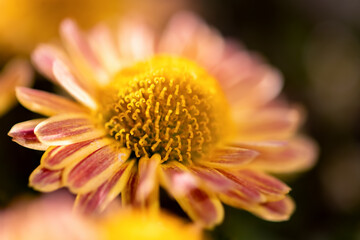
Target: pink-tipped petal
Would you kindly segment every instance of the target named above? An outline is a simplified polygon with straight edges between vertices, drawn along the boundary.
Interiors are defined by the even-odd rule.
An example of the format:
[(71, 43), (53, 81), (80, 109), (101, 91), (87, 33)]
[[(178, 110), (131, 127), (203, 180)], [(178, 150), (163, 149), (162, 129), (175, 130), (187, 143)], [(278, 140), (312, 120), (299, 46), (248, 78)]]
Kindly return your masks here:
[(161, 161), (161, 157), (159, 154), (155, 154), (150, 158), (146, 157), (142, 157), (139, 161), (138, 166), (138, 172), (139, 178), (138, 187), (136, 193), (136, 201), (140, 203), (140, 205), (144, 205), (148, 202), (151, 197), (151, 195), (153, 195), (157, 193), (158, 184), (157, 173), (158, 168)]
[(54, 191), (62, 187), (62, 179), (61, 174), (62, 176), (62, 170), (51, 170), (47, 169), (42, 166), (38, 166), (32, 173), (29, 178), (29, 185), (33, 187), (35, 189), (39, 191), (48, 192)]
[(61, 169), (72, 163), (76, 161), (79, 162), (87, 156), (104, 146), (110, 144), (109, 140), (105, 138), (96, 139), (90, 140), (68, 145), (61, 146), (57, 146), (49, 147), (47, 151), (43, 155), (41, 159), (41, 164), (47, 168), (52, 170)]
[(77, 77), (73, 74), (68, 66), (63, 62), (59, 60), (55, 60), (53, 67), (53, 72), (60, 85), (65, 89), (76, 99), (86, 106), (94, 110), (98, 108), (97, 103), (93, 96), (95, 95), (94, 91), (88, 87), (92, 84), (85, 84)]
[(35, 130), (35, 134), (42, 143), (49, 145), (66, 145), (93, 139), (101, 137), (106, 134), (103, 129), (96, 128), (92, 120), (87, 115), (81, 114), (63, 114), (61, 115), (57, 115), (47, 119), (36, 126)]
[(199, 223), (207, 228), (212, 228), (216, 225), (222, 222), (224, 217), (224, 210), (222, 205), (220, 201), (217, 197), (210, 195), (201, 189), (199, 188), (193, 188), (185, 197), (176, 199), (182, 208), (194, 221)]
[[(242, 116), (237, 120), (237, 124), (239, 127), (239, 141), (257, 141), (278, 140), (282, 140), (291, 137), (297, 129), (302, 119), (302, 112), (300, 108), (295, 107), (291, 108), (279, 107), (264, 107), (264, 108)], [(251, 118), (251, 121), (247, 120)]]
[(223, 219), (224, 211), (221, 203), (217, 197), (206, 192), (199, 186), (199, 182), (191, 171), (179, 163), (177, 162), (171, 162), (166, 164), (162, 164), (160, 173), (162, 186), (175, 198), (186, 213), (195, 221), (203, 225), (204, 227), (211, 228), (215, 225), (220, 223)]
[(162, 185), (166, 188), (168, 192), (170, 192), (172, 196), (177, 197), (182, 197), (188, 194), (190, 190), (198, 186), (200, 184), (194, 174), (192, 174), (189, 170), (179, 163), (174, 161), (170, 163), (162, 164), (160, 173)]
[(122, 164), (115, 174), (107, 181), (100, 186), (95, 191), (83, 194), (79, 194), (76, 199), (75, 206), (81, 210), (86, 213), (95, 213), (93, 212), (101, 213), (120, 193), (129, 180), (129, 176), (134, 165), (136, 161), (132, 160), (126, 162)]
[(82, 194), (92, 191), (99, 187), (103, 183), (111, 177), (117, 170), (128, 158), (130, 154), (130, 150), (123, 148), (119, 149), (112, 145), (108, 145), (103, 147), (92, 153), (79, 162), (77, 162), (65, 168), (63, 176), (64, 182), (69, 188), (73, 193)]
[(57, 47), (53, 45), (47, 44), (40, 44), (34, 51), (31, 56), (33, 64), (34, 64), (38, 71), (56, 83), (57, 83), (57, 81), (53, 73), (53, 65), (55, 61), (55, 60), (59, 59), (65, 62), (69, 62), (64, 52)]
[(249, 211), (261, 218), (270, 221), (275, 221), (275, 222), (288, 220), (294, 211), (295, 209), (295, 205), (293, 201), (290, 197), (285, 197), (284, 199), (277, 201), (264, 203)]
[(50, 116), (63, 113), (80, 112), (86, 113), (86, 109), (74, 102), (62, 97), (53, 94), (38, 90), (22, 87), (18, 87), (16, 90), (16, 95), (20, 103), (25, 107), (32, 111), (43, 115)]
[(45, 144), (40, 142), (36, 135), (35, 136), (34, 130), (38, 124), (45, 120), (46, 119), (35, 119), (30, 121), (22, 122), (17, 124), (12, 127), (8, 134), (12, 139), (15, 142), (22, 146), (33, 149), (38, 150), (46, 150), (49, 146)]
[(80, 30), (77, 25), (73, 20), (69, 19), (65, 19), (61, 24), (60, 28), (60, 32), (63, 40), (68, 48), (69, 53), (71, 53), (76, 62), (82, 70), (86, 73), (92, 73), (98, 81), (98, 82), (102, 82), (109, 78), (108, 74), (102, 66), (100, 61), (93, 50), (88, 40)]
[(222, 147), (214, 150), (214, 152), (207, 158), (197, 161), (197, 164), (209, 167), (216, 168), (237, 168), (241, 167), (245, 164), (247, 164), (257, 157), (258, 153), (255, 151), (247, 149), (234, 147)]
[(303, 137), (298, 137), (291, 140), (281, 148), (276, 151), (271, 151), (267, 149), (260, 151), (260, 155), (251, 163), (251, 166), (265, 171), (277, 173), (287, 173), (306, 170), (314, 165), (318, 150), (317, 146), (315, 142), (307, 138)]
[(27, 61), (20, 59), (14, 59), (7, 63), (0, 75), (0, 116), (7, 112), (8, 110), (16, 104), (15, 91), (16, 86), (28, 86), (32, 84), (33, 72), (30, 65)]

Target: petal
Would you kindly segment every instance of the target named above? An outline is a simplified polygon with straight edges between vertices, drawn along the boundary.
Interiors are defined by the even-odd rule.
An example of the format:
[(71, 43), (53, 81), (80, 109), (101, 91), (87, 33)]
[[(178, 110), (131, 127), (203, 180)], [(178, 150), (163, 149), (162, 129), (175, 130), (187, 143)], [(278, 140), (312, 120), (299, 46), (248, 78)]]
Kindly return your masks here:
[(38, 90), (22, 87), (17, 87), (16, 90), (16, 95), (20, 103), (25, 107), (32, 111), (43, 115), (50, 116), (63, 113), (80, 112), (86, 112), (86, 109), (74, 102), (53, 94)]
[[(89, 38), (91, 46), (96, 53), (99, 59), (102, 63), (109, 73), (114, 74), (119, 71), (121, 67), (121, 63), (118, 49), (116, 47), (114, 42), (114, 38), (112, 36), (108, 27), (102, 24), (101, 24), (92, 29), (91, 34)], [(103, 83), (107, 83), (110, 79), (106, 79), (108, 80)]]
[(62, 187), (61, 179), (62, 171), (63, 170), (50, 170), (45, 168), (41, 166), (39, 166), (32, 172), (29, 178), (29, 185), (31, 186), (38, 191), (49, 192), (56, 190)]
[(193, 174), (184, 166), (180, 163), (176, 162), (169, 162), (171, 163), (162, 164), (160, 173), (161, 181), (165, 188), (178, 202), (183, 209), (193, 220), (198, 222), (205, 227), (210, 228), (219, 223), (223, 220), (224, 211), (221, 203), (218, 198), (204, 191), (199, 185), (199, 183)]
[(259, 156), (250, 164), (256, 168), (261, 169), (265, 171), (277, 173), (288, 173), (298, 171), (302, 171), (307, 169), (313, 166), (315, 162), (318, 150), (316, 143), (309, 139), (304, 137), (299, 137), (291, 140), (281, 148), (276, 151), (269, 151), (269, 149), (265, 149), (261, 151)]
[(118, 34), (118, 45), (120, 53), (120, 57), (127, 63), (135, 61), (143, 60), (150, 57), (154, 54), (154, 33), (146, 25), (141, 19), (134, 19), (126, 21), (122, 21), (123, 24), (120, 27)]
[(78, 162), (97, 150), (102, 147), (111, 144), (109, 140), (105, 138), (97, 139), (62, 146), (55, 146), (49, 147), (47, 151), (43, 155), (41, 159), (41, 164), (47, 168), (52, 170), (61, 169), (72, 163), (76, 161)]
[(49, 146), (45, 144), (40, 142), (36, 135), (35, 136), (34, 130), (38, 124), (44, 121), (46, 119), (35, 119), (33, 120), (32, 120), (20, 123), (17, 124), (12, 127), (8, 134), (12, 139), (15, 142), (22, 146), (33, 149), (38, 150), (46, 150)]
[(236, 207), (242, 207), (257, 204), (266, 200), (263, 198), (259, 191), (252, 187), (245, 186), (241, 185), (227, 177), (225, 175), (214, 169), (207, 168), (203, 167), (196, 167), (192, 166), (188, 168), (197, 176), (204, 186), (204, 187), (210, 191), (216, 192), (221, 198), (226, 200), (224, 202)]
[(252, 161), (259, 154), (255, 151), (251, 150), (242, 148), (232, 147), (221, 147), (221, 148), (214, 149), (216, 150), (208, 157), (210, 158), (204, 158), (196, 162), (198, 164), (209, 167), (218, 168), (238, 168)]
[(90, 73), (100, 82), (101, 82), (109, 78), (108, 74), (102, 66), (100, 61), (91, 47), (87, 39), (80, 30), (77, 25), (76, 22), (70, 19), (65, 19), (61, 24), (60, 28), (60, 32), (63, 40), (67, 48), (69, 53), (72, 54), (75, 63), (82, 71), (85, 75), (89, 76), (90, 75), (85, 73)]
[(241, 169), (234, 171), (221, 171), (225, 176), (242, 186), (246, 189), (258, 191), (261, 195), (265, 197), (265, 201), (274, 201), (282, 199), (291, 189), (286, 185), (277, 179), (273, 177), (255, 170), (245, 169)]
[(249, 211), (256, 215), (263, 219), (270, 221), (284, 221), (288, 220), (294, 211), (295, 209), (295, 205), (293, 201), (290, 197), (287, 197), (283, 199), (278, 201), (273, 202), (269, 202), (262, 204), (254, 209), (253, 209)]
[(35, 129), (35, 133), (39, 140), (43, 143), (50, 145), (64, 145), (71, 144), (88, 140), (97, 138), (105, 135), (106, 134), (103, 129), (96, 128), (89, 116), (82, 114), (64, 114), (62, 115), (58, 115), (51, 117), (37, 125)]
[(121, 193), (122, 204), (125, 206), (129, 206), (130, 205), (132, 207), (137, 206), (136, 197), (136, 193), (138, 186), (138, 180), (139, 180), (136, 167), (133, 167), (130, 172), (129, 175), (128, 181), (123, 190)]
[(110, 145), (107, 145), (90, 154), (81, 161), (69, 166), (65, 168), (63, 176), (64, 182), (69, 188), (73, 193), (81, 194), (89, 192), (94, 190), (111, 177), (117, 170), (128, 158), (130, 154), (130, 150), (124, 148), (118, 149), (114, 146)]
[[(150, 159), (147, 157), (142, 157), (139, 161), (138, 166), (138, 170), (139, 180), (135, 198), (138, 203), (143, 206), (150, 203), (151, 199), (155, 199), (154, 195), (156, 195), (158, 186), (157, 172), (159, 165), (161, 161), (161, 156), (158, 154), (154, 154)], [(151, 203), (157, 205), (159, 200)]]
[(224, 210), (222, 205), (218, 198), (210, 195), (204, 191), (199, 188), (194, 188), (184, 197), (176, 199), (182, 208), (195, 222), (199, 222), (202, 225), (207, 228), (211, 228), (218, 224), (222, 222), (224, 217)]
[(163, 164), (161, 165), (160, 174), (162, 184), (172, 196), (177, 197), (182, 197), (188, 194), (190, 190), (194, 188), (199, 185), (197, 178), (186, 168), (180, 163), (174, 161), (174, 162)]
[(235, 116), (239, 128), (238, 135), (239, 135), (238, 139), (239, 141), (280, 140), (285, 139), (293, 135), (297, 129), (302, 119), (302, 110), (297, 107), (290, 108), (282, 107), (265, 107), (250, 113), (243, 115)]
[(67, 91), (76, 99), (86, 106), (93, 110), (97, 109), (97, 102), (93, 96), (95, 95), (94, 91), (90, 88), (91, 84), (86, 84), (73, 74), (67, 65), (63, 61), (59, 60), (55, 60), (53, 67), (53, 72), (60, 85)]
[(14, 91), (16, 86), (27, 86), (31, 85), (32, 81), (33, 73), (31, 67), (27, 61), (20, 59), (14, 59), (8, 62), (0, 74), (0, 116), (7, 112), (8, 110), (16, 104), (15, 91)]
[(131, 160), (126, 162), (122, 164), (115, 174), (107, 181), (100, 186), (95, 191), (83, 194), (79, 194), (76, 199), (75, 206), (78, 208), (82, 209), (83, 212), (87, 213), (98, 212), (102, 212), (108, 205), (110, 203), (118, 196), (128, 182), (131, 171), (135, 163), (135, 160)]
[(57, 47), (53, 45), (47, 44), (40, 44), (34, 51), (31, 56), (33, 64), (34, 64), (38, 71), (56, 83), (57, 83), (57, 81), (53, 73), (53, 65), (56, 59), (60, 59), (65, 62), (68, 62), (68, 60), (65, 56), (65, 53)]

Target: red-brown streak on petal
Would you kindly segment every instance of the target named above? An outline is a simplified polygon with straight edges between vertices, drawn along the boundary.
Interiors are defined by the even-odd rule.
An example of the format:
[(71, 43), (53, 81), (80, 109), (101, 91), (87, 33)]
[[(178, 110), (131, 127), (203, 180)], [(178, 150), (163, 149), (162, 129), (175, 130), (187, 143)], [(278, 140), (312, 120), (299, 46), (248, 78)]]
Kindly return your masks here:
[(131, 170), (129, 177), (129, 179), (123, 190), (121, 194), (122, 204), (125, 206), (131, 205), (132, 206), (136, 206), (137, 204), (135, 200), (137, 188), (138, 188), (138, 180), (139, 182), (138, 175), (138, 169), (135, 167), (134, 166)]
[(50, 118), (37, 125), (35, 129), (35, 133), (41, 142), (51, 145), (64, 145), (71, 144), (88, 140), (100, 137), (105, 135), (104, 130), (96, 128), (93, 122), (88, 118), (91, 117), (86, 115), (80, 114), (64, 114), (60, 115), (57, 115)]
[(293, 201), (290, 197), (287, 197), (283, 199), (278, 201), (264, 203), (255, 208), (250, 210), (250, 212), (251, 212), (263, 219), (270, 221), (284, 221), (288, 220), (294, 211), (295, 209), (295, 205)]
[(41, 143), (37, 137), (34, 132), (35, 127), (40, 123), (46, 119), (33, 119), (35, 120), (31, 120), (24, 122), (22, 122), (17, 124), (12, 127), (8, 134), (12, 139), (15, 142), (25, 147), (38, 150), (45, 150), (49, 147), (46, 145)]
[(204, 158), (204, 160), (201, 160), (197, 162), (198, 164), (210, 167), (221, 168), (234, 168), (243, 167), (243, 165), (248, 163), (252, 161), (259, 154), (255, 151), (251, 150), (242, 148), (230, 147), (223, 147), (215, 149), (215, 150), (208, 158)]
[(234, 181), (248, 189), (252, 189), (259, 192), (265, 197), (266, 201), (273, 201), (282, 199), (290, 190), (288, 186), (283, 183), (275, 178), (270, 176), (263, 173), (257, 172), (255, 170), (244, 169), (238, 170), (232, 172), (228, 171), (229, 172), (221, 171), (224, 175), (230, 178)]
[(161, 160), (161, 156), (158, 154), (154, 154), (150, 159), (146, 157), (144, 157), (139, 160), (138, 167), (138, 172), (139, 178), (138, 187), (136, 193), (136, 201), (138, 201), (141, 205), (145, 204), (150, 195), (155, 191), (158, 186), (157, 171), (158, 168)]
[(127, 160), (129, 155), (130, 155), (130, 151), (122, 149), (115, 149), (115, 147), (109, 145), (103, 147), (92, 153), (85, 158), (74, 166), (70, 166), (65, 169), (64, 176), (64, 181), (73, 193), (86, 193), (95, 189), (112, 176), (117, 170), (121, 164)]
[(240, 194), (246, 198), (253, 202), (257, 202), (258, 203), (267, 201), (267, 199), (258, 188), (255, 184), (251, 183), (245, 179), (241, 178), (240, 178), (234, 173), (229, 172), (231, 171), (219, 170), (224, 176), (236, 183), (236, 187), (232, 190)]
[(272, 151), (266, 150), (260, 151), (259, 157), (252, 162), (251, 166), (271, 172), (278, 173), (287, 173), (291, 172), (300, 171), (310, 168), (315, 162), (318, 150), (316, 143), (309, 139), (304, 137), (299, 137), (290, 140), (285, 146), (281, 148), (277, 151)]
[(207, 228), (211, 228), (216, 225), (220, 223), (223, 219), (224, 211), (221, 202), (215, 197), (211, 196), (207, 193), (199, 188), (193, 188), (185, 197), (176, 199), (184, 210), (194, 221), (199, 222)]
[(31, 186), (37, 190), (41, 191), (48, 192), (56, 190), (62, 186), (61, 182), (61, 178), (62, 170), (58, 170), (54, 171), (44, 168), (41, 166), (37, 167), (32, 173), (29, 178), (30, 186)]
[(76, 160), (80, 161), (91, 153), (106, 145), (111, 143), (105, 139), (99, 138), (101, 139), (96, 139), (77, 143), (68, 145), (51, 147), (44, 153), (41, 159), (41, 164), (45, 166), (50, 169), (58, 169), (62, 168)]
[(134, 164), (134, 161), (129, 161), (123, 164), (122, 164), (118, 171), (112, 176), (112, 178), (104, 183), (94, 191), (89, 193), (83, 194), (78, 195), (75, 203), (76, 207), (81, 209), (84, 213), (100, 213), (106, 208), (109, 203), (117, 197), (128, 181), (130, 171)]
[(208, 189), (213, 191), (216, 192), (224, 192), (235, 188), (235, 183), (226, 177), (216, 170), (211, 168), (201, 167), (190, 166), (188, 167), (197, 178), (204, 183), (204, 184)]
[(51, 116), (57, 114), (73, 112), (86, 113), (87, 111), (85, 108), (72, 101), (66, 99), (57, 95), (38, 90), (22, 87), (17, 87), (16, 90), (16, 94), (19, 101), (23, 106), (33, 111), (47, 116)]

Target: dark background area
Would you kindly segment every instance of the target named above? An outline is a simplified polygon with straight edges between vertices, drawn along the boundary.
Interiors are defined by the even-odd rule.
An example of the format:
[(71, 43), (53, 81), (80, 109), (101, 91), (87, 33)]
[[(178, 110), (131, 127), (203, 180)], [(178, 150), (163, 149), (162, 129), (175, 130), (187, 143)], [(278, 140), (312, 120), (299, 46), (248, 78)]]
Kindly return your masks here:
[[(240, 40), (249, 50), (257, 52), (264, 56), (268, 62), (280, 70), (283, 74), (285, 81), (283, 94), (289, 101), (300, 103), (307, 109), (307, 120), (302, 130), (314, 138), (319, 143), (320, 153), (316, 166), (309, 171), (295, 176), (282, 176), (293, 189), (290, 194), (296, 200), (297, 210), (289, 221), (280, 223), (267, 222), (241, 210), (226, 207), (224, 223), (208, 233), (214, 239), (315, 239), (360, 239), (360, 82), (360, 1), (352, 0), (337, 1), (333, 0), (294, 0), (288, 1), (280, 0), (256, 1), (246, 0), (203, 0), (196, 2), (195, 8), (206, 21), (217, 28), (225, 36)], [(0, 118), (0, 207), (5, 207), (14, 200), (25, 194), (39, 194), (27, 187), (29, 174), (38, 165), (42, 152), (24, 148), (12, 142), (6, 134), (15, 123), (40, 117), (18, 105), (6, 115)], [(37, 74), (34, 88), (54, 91), (53, 86)]]

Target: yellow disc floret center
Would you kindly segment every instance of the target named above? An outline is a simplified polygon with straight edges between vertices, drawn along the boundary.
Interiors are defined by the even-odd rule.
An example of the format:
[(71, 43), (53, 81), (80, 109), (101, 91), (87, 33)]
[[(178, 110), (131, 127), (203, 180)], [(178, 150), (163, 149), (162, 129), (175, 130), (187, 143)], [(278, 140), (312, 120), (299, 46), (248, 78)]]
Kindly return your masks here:
[(203, 69), (194, 63), (184, 59), (164, 56), (157, 56), (147, 61), (139, 63), (120, 72), (104, 91), (103, 102), (103, 115), (105, 126), (109, 134), (124, 146), (132, 150), (137, 157), (150, 156), (156, 153), (160, 154), (163, 161), (173, 160), (190, 162), (202, 157), (207, 153), (223, 138), (227, 128), (228, 112), (227, 103), (220, 88), (215, 80)]

